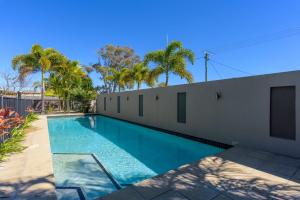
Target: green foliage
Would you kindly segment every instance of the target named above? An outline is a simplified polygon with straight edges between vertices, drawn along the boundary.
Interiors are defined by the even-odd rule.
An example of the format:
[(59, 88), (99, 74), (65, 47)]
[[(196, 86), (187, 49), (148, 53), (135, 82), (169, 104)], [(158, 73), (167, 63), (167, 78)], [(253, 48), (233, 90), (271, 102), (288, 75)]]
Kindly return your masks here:
[(42, 113), (44, 110), (44, 93), (45, 89), (44, 80), (44, 73), (54, 68), (61, 66), (67, 60), (66, 57), (56, 50), (52, 48), (44, 48), (38, 44), (36, 44), (32, 46), (31, 51), (27, 54), (23, 54), (15, 56), (12, 60), (12, 63), (13, 69), (18, 71), (19, 73), (19, 79), (22, 80), (28, 75), (32, 73), (41, 72), (41, 85), (42, 105)]
[[(140, 62), (140, 56), (136, 55), (133, 49), (125, 46), (123, 48), (122, 46), (106, 45), (105, 47), (101, 48), (98, 52), (99, 59), (103, 60), (103, 64), (102, 66), (106, 66), (110, 68), (116, 68), (114, 69), (120, 70), (123, 68), (131, 68), (136, 64)], [(97, 63), (99, 64), (101, 65), (101, 63)]]
[(0, 144), (0, 162), (4, 161), (9, 155), (9, 154), (21, 152), (26, 148), (22, 146), (21, 143), (24, 139), (24, 134), (19, 134), (17, 135), (16, 135), (4, 142), (5, 143)]
[[(183, 48), (182, 42), (176, 41), (172, 41), (165, 49), (152, 52), (146, 54), (143, 62), (142, 62), (127, 55), (123, 53), (120, 47), (115, 47), (111, 45), (106, 46), (99, 51), (99, 61), (101, 58), (104, 62), (104, 66), (99, 63), (94, 65), (93, 67), (100, 75), (100, 79), (104, 82), (103, 86), (99, 87), (100, 92), (106, 93), (115, 92), (117, 88), (119, 92), (127, 88), (132, 89), (136, 83), (138, 91), (143, 83), (145, 83), (151, 87), (155, 86), (159, 76), (162, 74), (166, 74), (166, 81), (157, 85), (160, 86), (168, 86), (169, 76), (171, 73), (179, 76), (185, 79), (190, 83), (193, 82), (193, 75), (186, 69), (187, 61), (194, 65), (194, 54), (191, 50)], [(153, 69), (148, 68), (148, 63), (152, 63), (156, 65)]]
[(151, 76), (150, 71), (148, 66), (141, 62), (141, 63), (136, 64), (131, 70), (130, 75), (131, 73), (131, 78), (133, 81), (137, 83), (137, 89), (139, 90), (142, 83), (145, 82), (150, 86), (153, 86), (154, 84), (154, 79), (151, 79), (150, 74)]
[(129, 71), (138, 63), (140, 63), (140, 57), (135, 54), (134, 50), (128, 47), (115, 46), (111, 45), (107, 45), (102, 48), (99, 52), (98, 50), (99, 62), (93, 66), (94, 70), (100, 74), (100, 78), (103, 82), (103, 86), (101, 88), (101, 92), (108, 93), (114, 92), (118, 89), (119, 91), (127, 87), (132, 89), (134, 81), (129, 75)]
[(166, 74), (165, 86), (168, 86), (169, 76), (170, 72), (181, 77), (182, 78), (186, 79), (189, 83), (193, 82), (193, 78), (192, 74), (188, 71), (186, 69), (186, 61), (188, 61), (192, 64), (194, 64), (194, 60), (195, 58), (194, 54), (191, 50), (183, 48), (183, 46), (181, 42), (177, 41), (173, 41), (167, 46), (165, 50), (159, 50), (151, 52), (145, 55), (144, 61), (145, 65), (146, 65), (151, 62), (155, 64), (157, 66), (152, 70), (151, 75), (151, 77), (157, 77), (162, 74)]
[(38, 119), (38, 117), (37, 115), (33, 113), (29, 113), (26, 117), (24, 123), (20, 126), (15, 128), (11, 131), (12, 137), (5, 141), (4, 143), (0, 144), (0, 162), (4, 161), (10, 154), (15, 153), (21, 152), (26, 148), (22, 145), (22, 141), (23, 141), (25, 137), (25, 133), (24, 130), (29, 127), (32, 122)]
[(81, 102), (82, 105), (86, 105), (80, 111), (88, 110), (89, 105), (89, 101), (96, 98), (96, 93), (92, 85), (92, 81), (85, 72), (83, 67), (79, 65), (78, 61), (67, 61), (62, 65), (53, 69), (50, 73), (50, 75), (47, 81), (47, 90), (51, 90), (56, 95), (60, 97), (64, 102), (65, 110), (70, 111), (70, 101), (75, 100)]
[[(42, 98), (43, 100), (45, 84), (49, 94), (59, 96), (64, 102), (64, 109), (70, 111), (70, 101), (74, 100), (82, 102), (82, 110), (88, 110), (89, 102), (96, 98), (96, 92), (92, 85), (92, 81), (88, 75), (90, 72), (95, 71), (100, 74), (100, 78), (103, 82), (102, 86), (97, 88), (104, 93), (109, 93), (134, 88), (136, 83), (138, 91), (143, 83), (151, 87), (155, 86), (161, 73), (166, 75), (165, 83), (161, 83), (157, 86), (168, 86), (169, 74), (174, 74), (186, 79), (190, 84), (193, 80), (193, 75), (186, 69), (187, 61), (194, 64), (194, 54), (191, 50), (183, 48), (182, 42), (173, 41), (163, 50), (154, 51), (146, 54), (143, 62), (140, 61), (140, 57), (136, 55), (133, 49), (126, 47), (107, 45), (98, 51), (99, 62), (91, 66), (82, 66), (76, 61), (69, 60), (59, 52), (52, 48), (43, 48), (39, 45), (33, 45), (31, 49), (30, 53), (16, 56), (12, 59), (13, 68), (19, 71), (19, 79), (21, 80), (30, 73), (41, 72), (42, 76), (41, 83), (35, 82), (33, 87), (42, 89)], [(149, 63), (153, 63), (156, 65), (152, 70), (148, 66)], [(45, 72), (49, 72), (49, 78), (44, 78)]]
[(54, 110), (52, 105), (51, 104), (47, 107), (46, 112), (47, 113), (52, 113), (53, 111)]
[[(136, 64), (131, 68), (124, 67), (119, 69), (100, 66), (97, 67), (97, 71), (102, 74), (102, 79), (104, 83), (104, 85), (101, 89), (105, 91), (103, 92), (107, 92), (110, 90), (104, 90), (106, 89), (105, 82), (107, 83), (108, 82), (113, 83), (116, 87), (118, 92), (127, 88), (132, 89), (136, 83), (138, 91), (140, 89), (141, 85), (144, 81), (148, 86), (153, 87), (158, 77), (154, 75), (147, 65), (146, 65), (142, 62)], [(112, 92), (116, 91), (113, 88)]]
[(96, 99), (96, 96), (97, 94), (94, 88), (93, 89), (92, 80), (88, 77), (87, 76), (82, 78), (80, 83), (78, 86), (71, 90), (71, 100), (74, 100), (78, 102), (81, 102), (80, 107), (80, 111), (83, 112), (89, 112), (90, 105), (91, 101), (92, 100)]
[(110, 68), (111, 75), (108, 75), (106, 78), (106, 79), (115, 83), (117, 83), (116, 84), (118, 88), (119, 93), (120, 91), (120, 90), (125, 88), (125, 87), (130, 85), (130, 81), (132, 80), (130, 74), (131, 76), (130, 72), (131, 72), (129, 68), (124, 67), (119, 70), (114, 68)]

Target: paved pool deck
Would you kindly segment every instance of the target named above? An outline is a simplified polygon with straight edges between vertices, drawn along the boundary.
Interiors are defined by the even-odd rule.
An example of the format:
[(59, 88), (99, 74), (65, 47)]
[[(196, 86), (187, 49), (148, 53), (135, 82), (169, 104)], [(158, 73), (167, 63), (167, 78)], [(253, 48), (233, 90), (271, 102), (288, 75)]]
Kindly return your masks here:
[(287, 157), (266, 152), (253, 150), (239, 147), (234, 147), (217, 155), (207, 157), (197, 162), (185, 165), (175, 170), (171, 170), (165, 174), (152, 178), (113, 193), (100, 199), (105, 200), (193, 200), (242, 200), (257, 199), (261, 200), (268, 199), (300, 200), (300, 160)]
[[(150, 199), (159, 200), (186, 200), (203, 199), (207, 200), (211, 199), (216, 200), (245, 199), (300, 199), (300, 159), (296, 159), (261, 151), (239, 147), (234, 147), (216, 155), (207, 157), (197, 162), (185, 165), (177, 169), (144, 181), (111, 194), (101, 199), (108, 200), (146, 200)], [(7, 161), (0, 163), (0, 199), (56, 199), (50, 147), (48, 133), (47, 116), (40, 116), (40, 119), (34, 122), (31, 128), (27, 130), (27, 136), (24, 144), (28, 148), (21, 153), (12, 155)]]
[(31, 127), (26, 130), (26, 138), (23, 143), (26, 148), (23, 152), (11, 155), (8, 160), (0, 163), (0, 199), (56, 199), (54, 179), (52, 165), (52, 160), (48, 133), (47, 116), (39, 116), (39, 119), (33, 122)]

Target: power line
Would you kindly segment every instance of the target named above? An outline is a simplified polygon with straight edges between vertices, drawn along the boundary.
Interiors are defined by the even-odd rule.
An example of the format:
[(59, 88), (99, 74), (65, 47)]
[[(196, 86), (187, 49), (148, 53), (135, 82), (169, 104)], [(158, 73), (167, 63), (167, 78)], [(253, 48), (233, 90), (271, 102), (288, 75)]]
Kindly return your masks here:
[[(222, 50), (217, 51), (218, 53), (223, 51), (231, 51), (237, 49), (244, 48), (261, 44), (277, 40), (294, 36), (300, 34), (300, 27), (296, 27), (294, 28), (286, 29), (275, 33), (269, 34), (254, 38), (242, 41), (238, 43), (232, 43), (231, 45), (223, 46), (223, 48), (218, 48)], [(219, 65), (220, 65), (247, 75), (255, 75), (253, 74), (245, 71), (220, 62), (215, 60), (210, 59), (209, 56), (211, 54), (216, 54), (214, 53), (206, 50), (203, 57), (197, 57), (196, 60), (198, 60), (204, 58), (205, 64), (205, 81), (209, 80), (208, 79), (208, 61), (210, 60), (215, 63)], [(212, 64), (212, 66), (214, 70), (218, 75), (218, 76), (222, 78), (221, 74), (218, 71), (216, 67)]]
[(285, 38), (292, 37), (300, 34), (300, 27), (296, 27), (294, 28), (286, 29), (275, 33), (263, 35), (258, 37), (247, 39), (239, 42), (228, 44), (230, 45), (225, 45), (215, 48), (211, 48), (215, 51), (217, 51), (217, 53), (223, 53), (225, 52), (234, 50), (244, 48), (261, 44), (268, 42), (279, 40)]
[[(235, 42), (230, 44), (219, 46), (220, 47), (211, 48), (214, 52), (206, 50), (204, 51), (206, 52), (214, 54), (217, 54), (213, 52), (222, 53), (229, 51), (232, 51), (238, 49), (245, 48), (253, 46), (258, 45), (265, 43), (282, 39), (292, 37), (298, 35), (300, 35), (300, 27), (293, 27), (295, 28), (284, 29), (284, 30), (269, 34), (267, 34), (252, 38), (240, 41), (241, 42)], [(197, 57), (196, 60), (198, 60), (203, 58), (205, 57)]]
[(223, 77), (219, 72), (213, 63), (210, 63), (210, 64), (213, 68), (216, 73), (219, 77), (220, 78), (222, 79)]
[(235, 67), (233, 67), (229, 65), (225, 64), (215, 60), (210, 59), (211, 61), (212, 62), (213, 62), (222, 66), (229, 68), (233, 70), (238, 71), (245, 74), (250, 75), (254, 75), (254, 74), (247, 72), (243, 70), (239, 69)]

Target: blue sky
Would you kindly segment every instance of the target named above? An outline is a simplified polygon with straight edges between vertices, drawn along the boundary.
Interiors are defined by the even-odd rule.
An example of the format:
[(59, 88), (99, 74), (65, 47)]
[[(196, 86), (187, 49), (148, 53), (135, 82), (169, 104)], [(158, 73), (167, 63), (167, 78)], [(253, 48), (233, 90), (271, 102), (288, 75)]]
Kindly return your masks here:
[[(11, 71), (11, 57), (19, 54), (28, 52), (33, 43), (38, 43), (45, 47), (53, 47), (62, 52), (71, 59), (79, 61), (83, 64), (89, 64), (97, 61), (96, 51), (107, 44), (124, 45), (134, 48), (141, 57), (149, 51), (164, 48), (166, 44), (166, 34), (170, 40), (181, 40), (185, 47), (193, 50), (198, 58), (193, 66), (187, 67), (193, 74), (196, 82), (204, 81), (204, 71), (203, 50), (214, 51), (213, 60), (252, 74), (261, 74), (300, 69), (300, 1), (296, 0), (205, 0), (147, 0), (109, 0), (105, 1), (95, 0), (84, 1), (76, 0), (28, 0), (24, 1), (8, 0), (0, 0), (0, 71)], [(248, 75), (216, 63), (210, 62), (209, 69), (209, 80), (243, 76)], [(185, 83), (180, 78), (172, 76), (169, 83), (173, 84)], [(91, 74), (95, 85), (101, 84), (96, 74)], [(40, 79), (37, 74), (32, 79)], [(215, 72), (215, 67), (219, 73)]]

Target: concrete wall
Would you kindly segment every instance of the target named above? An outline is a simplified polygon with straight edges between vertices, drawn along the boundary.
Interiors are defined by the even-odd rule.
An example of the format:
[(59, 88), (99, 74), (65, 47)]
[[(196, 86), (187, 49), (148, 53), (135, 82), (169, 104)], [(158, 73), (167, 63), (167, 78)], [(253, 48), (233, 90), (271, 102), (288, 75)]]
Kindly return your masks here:
[[(97, 112), (101, 114), (143, 124), (186, 134), (223, 143), (244, 146), (273, 152), (288, 155), (295, 157), (300, 157), (300, 106), (299, 102), (300, 96), (300, 71), (282, 73), (231, 79), (191, 84), (172, 86), (164, 88), (157, 88), (109, 94), (102, 94), (97, 97)], [(296, 85), (296, 141), (270, 137), (269, 125), (270, 117), (270, 87), (283, 86), (289, 86)], [(187, 116), (185, 124), (177, 123), (177, 92), (186, 92), (187, 96)], [(138, 117), (138, 94), (144, 94), (144, 117)], [(117, 113), (117, 96), (121, 96), (121, 113)], [(107, 96), (107, 110), (104, 112), (103, 100)], [(221, 92), (221, 98), (217, 101), (216, 92)], [(157, 94), (159, 99), (155, 100)]]

